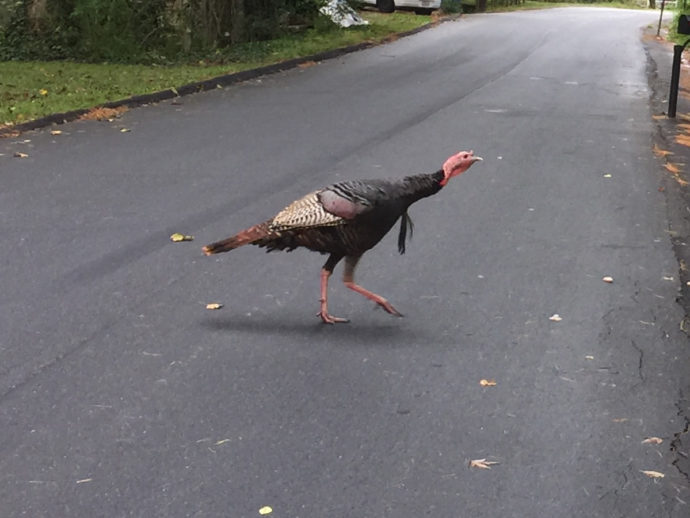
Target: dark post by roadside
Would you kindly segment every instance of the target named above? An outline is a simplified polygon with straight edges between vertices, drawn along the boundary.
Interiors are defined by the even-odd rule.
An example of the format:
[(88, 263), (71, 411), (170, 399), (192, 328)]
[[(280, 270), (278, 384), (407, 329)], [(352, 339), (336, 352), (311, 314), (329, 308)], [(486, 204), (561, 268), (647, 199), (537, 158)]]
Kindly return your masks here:
[[(675, 118), (676, 114), (679, 85), (682, 52), (690, 41), (689, 39), (682, 45), (674, 45), (674, 53), (672, 67), (672, 73), (670, 87), (668, 115), (669, 118)], [(690, 22), (686, 15), (681, 15), (679, 18), (677, 33), (680, 34), (690, 34)]]

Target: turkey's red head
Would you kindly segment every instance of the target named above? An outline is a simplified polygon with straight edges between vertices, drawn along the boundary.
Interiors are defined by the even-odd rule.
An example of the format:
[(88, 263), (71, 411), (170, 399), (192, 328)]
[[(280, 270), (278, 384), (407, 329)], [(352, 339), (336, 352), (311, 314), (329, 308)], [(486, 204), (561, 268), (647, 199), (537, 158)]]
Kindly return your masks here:
[(473, 151), (462, 151), (448, 158), (444, 164), (442, 169), (445, 177), (440, 182), (440, 186), (445, 186), (449, 179), (462, 173), (471, 167), (472, 164), (478, 161), (484, 160), (478, 156), (474, 156)]

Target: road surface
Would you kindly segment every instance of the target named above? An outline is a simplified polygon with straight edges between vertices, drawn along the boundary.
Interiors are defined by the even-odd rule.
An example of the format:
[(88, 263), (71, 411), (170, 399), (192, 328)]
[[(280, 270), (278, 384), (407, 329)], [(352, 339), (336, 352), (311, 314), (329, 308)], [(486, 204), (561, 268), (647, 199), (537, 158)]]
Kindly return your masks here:
[[(45, 129), (0, 142), (0, 213), (3, 237), (0, 258), (0, 509), (8, 517), (253, 517), (266, 505), (276, 517), (681, 517), (689, 514), (688, 475), (677, 468), (679, 438), (687, 431), (688, 342), (679, 327), (684, 313), (675, 301), (680, 283), (660, 183), (664, 171), (652, 153), (653, 124), (640, 28), (657, 20), (657, 12), (580, 8), (469, 16), (393, 43), (247, 83), (128, 112), (114, 122), (76, 122), (65, 125), (57, 137)], [(345, 287), (333, 277), (330, 304), (332, 313), (352, 319), (348, 325), (324, 326), (317, 317), (320, 255), (304, 251), (269, 255), (251, 247), (213, 258), (202, 257), (200, 246), (267, 218), (306, 192), (342, 179), (392, 176), (436, 170), (449, 154), (469, 148), (486, 158), (436, 196), (412, 207), (416, 231), (405, 256), (397, 255), (394, 232), (360, 262), (358, 281), (388, 298), (406, 317), (393, 318)], [(170, 243), (173, 231), (196, 236), (194, 242)], [(468, 465), (479, 458), (494, 463), (489, 470)], [(220, 311), (205, 310), (208, 302), (224, 303)]]

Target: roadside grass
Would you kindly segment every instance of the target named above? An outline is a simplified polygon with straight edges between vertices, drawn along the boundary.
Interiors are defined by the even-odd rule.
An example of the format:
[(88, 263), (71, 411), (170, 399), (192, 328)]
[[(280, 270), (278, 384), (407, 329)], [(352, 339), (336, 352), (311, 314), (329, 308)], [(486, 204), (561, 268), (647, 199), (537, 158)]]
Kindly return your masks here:
[(386, 15), (365, 10), (362, 15), (371, 23), (367, 26), (345, 29), (330, 29), (316, 28), (270, 41), (252, 43), (238, 46), (225, 53), (220, 52), (191, 63), (166, 66), (80, 63), (67, 61), (37, 62), (0, 62), (0, 126), (9, 126), (51, 114), (96, 106), (102, 103), (176, 87), (222, 75), (262, 66), (366, 41), (379, 42), (397, 33), (413, 29), (430, 22), (430, 17), (403, 12)]

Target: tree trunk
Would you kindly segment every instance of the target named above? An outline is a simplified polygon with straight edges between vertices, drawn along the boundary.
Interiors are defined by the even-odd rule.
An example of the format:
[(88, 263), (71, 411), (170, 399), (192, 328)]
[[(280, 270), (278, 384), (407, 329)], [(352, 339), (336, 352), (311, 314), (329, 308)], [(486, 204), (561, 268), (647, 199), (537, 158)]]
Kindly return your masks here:
[(230, 40), (231, 44), (235, 44), (245, 40), (245, 15), (244, 0), (230, 0), (230, 15), (231, 21)]

